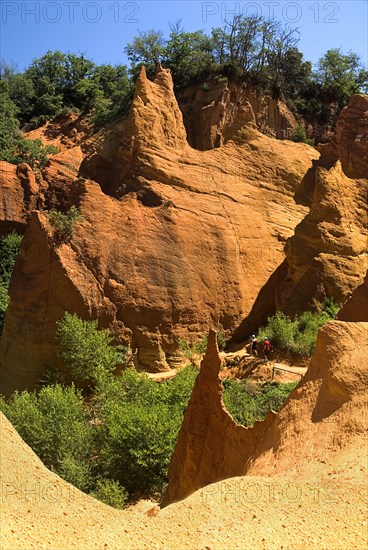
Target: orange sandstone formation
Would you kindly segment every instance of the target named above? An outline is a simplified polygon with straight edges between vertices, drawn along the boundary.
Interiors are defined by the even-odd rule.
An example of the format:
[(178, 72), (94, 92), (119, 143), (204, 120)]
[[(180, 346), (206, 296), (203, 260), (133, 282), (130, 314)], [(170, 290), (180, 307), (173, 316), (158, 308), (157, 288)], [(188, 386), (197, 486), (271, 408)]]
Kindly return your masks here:
[[(57, 176), (58, 169), (62, 171), (68, 194), (65, 207), (76, 204), (85, 220), (76, 227), (71, 242), (55, 248), (45, 215), (34, 214), (27, 231), (20, 258), (15, 269), (10, 290), (10, 302), (0, 349), (1, 391), (8, 393), (17, 388), (33, 387), (43, 370), (57, 361), (55, 346), (55, 322), (66, 310), (74, 311), (84, 318), (97, 318), (101, 327), (110, 326), (118, 342), (130, 343), (138, 367), (154, 371), (165, 370), (176, 358), (179, 337), (191, 338), (207, 332), (209, 325), (220, 324), (229, 332), (248, 316), (261, 289), (274, 289), (283, 278), (283, 244), (308, 210), (295, 203), (293, 196), (318, 153), (307, 145), (275, 140), (259, 133), (249, 124), (243, 125), (225, 146), (209, 151), (195, 151), (188, 146), (181, 114), (176, 101), (169, 71), (159, 68), (154, 82), (148, 81), (143, 70), (139, 78), (131, 112), (123, 128), (116, 126), (112, 129), (113, 137), (105, 135), (105, 145), (91, 138), (88, 161), (83, 167), (85, 178), (100, 162), (106, 167), (102, 184), (82, 179), (71, 182), (73, 172), (69, 155), (75, 154), (75, 162), (80, 163), (80, 149), (71, 149), (56, 156), (47, 169)], [(273, 291), (269, 291), (271, 298), (260, 307), (253, 322), (258, 323), (274, 310)], [(50, 184), (51, 203), (57, 200), (62, 184)]]

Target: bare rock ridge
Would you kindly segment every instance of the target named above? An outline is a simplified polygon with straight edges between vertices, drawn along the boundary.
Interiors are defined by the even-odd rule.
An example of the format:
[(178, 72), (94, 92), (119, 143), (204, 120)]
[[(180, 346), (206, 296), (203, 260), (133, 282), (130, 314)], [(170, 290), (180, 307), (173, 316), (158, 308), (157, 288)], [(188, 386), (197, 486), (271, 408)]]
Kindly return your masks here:
[(236, 425), (230, 414), (226, 410), (222, 398), (222, 385), (219, 376), (221, 361), (218, 351), (215, 331), (210, 329), (207, 350), (188, 405), (168, 471), (169, 485), (163, 499), (162, 507), (187, 497), (196, 490), (216, 481), (231, 477), (243, 475), (246, 471), (247, 461), (251, 458), (265, 433), (272, 423), (274, 415), (271, 411), (263, 422), (256, 422), (251, 429)]
[(14, 230), (22, 233), (25, 231), (28, 215), (31, 210), (37, 208), (40, 194), (40, 190), (32, 170), (27, 164), (13, 165), (4, 161), (0, 161), (0, 234), (4, 235)]
[(226, 82), (211, 82), (208, 89), (193, 87), (178, 92), (178, 102), (182, 111), (190, 145), (196, 149), (206, 150), (222, 146), (234, 136), (241, 126), (247, 123), (252, 123), (263, 134), (280, 139), (288, 139), (298, 123), (294, 116), (282, 102), (274, 100), (270, 97), (257, 94), (254, 90)]
[(343, 307), (340, 311), (338, 315), (338, 319), (342, 321), (347, 321), (368, 322), (368, 271), (364, 280), (364, 281), (360, 286), (356, 288), (349, 300), (345, 303)]
[(295, 233), (286, 243), (285, 251), (288, 264), (288, 275), (277, 291), (276, 306), (292, 316), (308, 306), (313, 309), (324, 303), (326, 297), (332, 297), (337, 303), (342, 304), (350, 297), (354, 289), (362, 283), (366, 273), (367, 259), (367, 218), (368, 160), (368, 95), (353, 95), (349, 103), (342, 111), (338, 120), (335, 133), (330, 143), (319, 147), (321, 158), (316, 162), (314, 191), (310, 212), (296, 228)]
[(222, 390), (218, 375), (220, 364), (214, 333), (210, 334), (209, 344), (183, 422), (169, 468), (169, 485), (162, 504), (166, 505), (188, 496), (197, 489), (220, 480), (238, 475), (250, 475), (273, 476), (287, 473), (289, 478), (294, 479), (309, 475), (318, 470), (318, 463), (330, 464), (338, 452), (342, 452), (357, 437), (363, 437), (367, 429), (367, 419), (360, 413), (367, 405), (366, 386), (368, 382), (366, 359), (368, 348), (367, 333), (368, 323), (351, 323), (334, 321), (321, 328), (318, 335), (316, 352), (312, 358), (306, 375), (291, 394), (278, 414), (269, 414), (265, 421), (256, 423), (251, 429), (237, 426), (225, 409), (222, 400)]
[(356, 94), (351, 96), (349, 103), (341, 112), (337, 122), (335, 132), (329, 143), (321, 145), (318, 148), (321, 153), (321, 158), (320, 162), (322, 166), (329, 168), (339, 159), (341, 162), (344, 173), (350, 178), (368, 178), (368, 96), (364, 94)]
[(362, 283), (366, 272), (367, 262), (367, 205), (366, 201), (368, 180), (356, 180), (348, 178), (343, 171), (339, 160), (330, 170), (318, 166), (316, 173), (316, 184), (310, 212), (296, 228), (295, 233), (286, 243), (285, 252), (289, 267), (288, 276), (278, 289), (276, 303), (277, 307), (286, 313), (292, 315), (299, 313), (308, 306), (312, 309), (324, 303), (326, 297), (332, 297), (336, 303), (342, 304), (350, 297), (354, 289)]
[[(118, 342), (131, 344), (137, 367), (155, 371), (165, 370), (177, 357), (178, 337), (190, 338), (206, 333), (209, 327), (221, 325), (230, 332), (249, 314), (258, 295), (284, 261), (283, 245), (308, 210), (295, 203), (294, 195), (318, 154), (307, 145), (275, 140), (261, 134), (250, 124), (244, 124), (225, 146), (208, 151), (196, 151), (188, 146), (180, 111), (174, 95), (170, 73), (159, 68), (154, 82), (148, 81), (143, 70), (139, 79), (130, 115), (124, 126), (114, 126), (110, 134), (91, 138), (90, 155), (101, 155), (114, 168), (108, 189), (93, 181), (71, 178), (82, 157), (79, 148), (62, 152), (51, 165), (55, 182), (47, 193), (55, 202), (63, 185), (68, 189), (65, 207), (76, 204), (85, 220), (76, 227), (72, 242), (55, 248), (48, 223), (43, 214), (33, 214), (11, 282), (10, 298), (0, 350), (0, 375), (1, 391), (8, 394), (16, 389), (33, 388), (43, 370), (58, 362), (55, 346), (55, 323), (68, 309), (86, 319), (97, 318), (101, 327), (110, 327)], [(263, 305), (258, 314), (263, 320), (274, 306), (272, 299)], [(74, 155), (76, 165), (62, 155)]]

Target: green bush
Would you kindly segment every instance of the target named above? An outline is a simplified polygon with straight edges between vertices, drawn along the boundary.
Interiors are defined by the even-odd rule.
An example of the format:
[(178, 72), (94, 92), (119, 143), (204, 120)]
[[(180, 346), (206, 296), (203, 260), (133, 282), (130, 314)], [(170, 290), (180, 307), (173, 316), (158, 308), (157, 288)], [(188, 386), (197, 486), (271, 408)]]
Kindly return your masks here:
[(126, 490), (116, 481), (106, 478), (97, 480), (96, 487), (90, 494), (92, 496), (108, 505), (118, 509), (122, 509), (126, 507), (128, 498), (128, 494)]
[(88, 490), (92, 482), (88, 458), (91, 454), (93, 439), (92, 428), (85, 413), (81, 395), (73, 386), (65, 388), (59, 385), (42, 388), (39, 393), (25, 391), (21, 393), (16, 392), (6, 403), (3, 399), (0, 405), (3, 412), (12, 423), (26, 443), (30, 445), (35, 452), (47, 466), (82, 490)]
[(54, 238), (56, 243), (59, 244), (70, 242), (73, 234), (74, 227), (76, 223), (81, 223), (84, 219), (80, 213), (77, 207), (72, 206), (66, 214), (59, 211), (53, 210), (46, 212), (46, 214), (53, 228), (54, 232)]
[(308, 139), (306, 133), (305, 127), (302, 125), (298, 125), (294, 130), (291, 135), (290, 139), (295, 142), (300, 142), (305, 143), (311, 146), (314, 146), (314, 139)]
[(324, 310), (315, 313), (307, 311), (292, 320), (283, 313), (279, 312), (274, 316), (269, 318), (266, 326), (260, 328), (258, 337), (261, 341), (266, 335), (270, 340), (273, 348), (290, 352), (294, 352), (302, 356), (308, 357), (312, 355), (315, 350), (318, 330), (324, 324), (335, 318), (339, 308), (332, 299), (328, 299), (325, 304)]
[(273, 382), (262, 384), (253, 384), (246, 380), (241, 382), (234, 380), (225, 380), (223, 383), (224, 392), (223, 397), (224, 402), (227, 409), (237, 423), (248, 427), (253, 425), (255, 421), (263, 420), (270, 410), (279, 411), (286, 398), (298, 383), (289, 383), (285, 384)]
[(161, 494), (167, 481), (167, 470), (181, 424), (184, 411), (188, 403), (198, 370), (190, 366), (181, 370), (174, 380), (159, 384), (133, 369), (124, 370), (119, 377), (106, 379), (104, 383), (97, 388), (96, 403), (99, 417), (102, 423), (99, 429), (100, 454), (99, 469), (102, 475), (116, 480), (132, 494)]
[(5, 318), (5, 315), (9, 302), (8, 290), (11, 276), (15, 263), (16, 257), (18, 256), (22, 239), (22, 235), (17, 234), (15, 231), (9, 234), (0, 238), (0, 332), (2, 332)]
[(291, 320), (283, 312), (277, 312), (275, 316), (269, 318), (266, 327), (261, 327), (258, 336), (259, 340), (263, 340), (266, 336), (269, 338), (273, 347), (279, 349), (291, 350), (294, 345), (294, 339), (296, 331), (296, 322)]
[(53, 145), (44, 146), (40, 139), (33, 140), (25, 139), (20, 139), (17, 145), (16, 157), (13, 161), (17, 164), (24, 162), (30, 165), (32, 169), (37, 169), (42, 170), (47, 164), (50, 155), (58, 153), (58, 149)]
[(97, 321), (83, 321), (77, 315), (66, 312), (64, 316), (57, 324), (57, 330), (56, 334), (58, 342), (61, 346), (60, 355), (75, 378), (81, 380), (87, 380), (97, 382), (108, 373), (112, 372), (118, 364), (122, 363), (125, 351), (120, 347), (112, 346), (113, 339), (108, 329), (100, 330), (97, 329)]

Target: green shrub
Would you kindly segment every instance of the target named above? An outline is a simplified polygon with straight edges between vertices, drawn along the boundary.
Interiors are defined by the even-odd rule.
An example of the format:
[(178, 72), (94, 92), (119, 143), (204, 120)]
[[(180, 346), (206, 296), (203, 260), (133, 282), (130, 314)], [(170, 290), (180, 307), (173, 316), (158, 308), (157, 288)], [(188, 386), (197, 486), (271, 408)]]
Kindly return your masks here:
[(257, 414), (256, 403), (254, 395), (250, 394), (246, 384), (233, 380), (225, 380), (223, 383), (223, 401), (228, 411), (239, 425), (250, 426), (258, 419)]
[(314, 146), (314, 139), (308, 139), (306, 133), (305, 127), (302, 125), (297, 125), (291, 135), (290, 139), (295, 142), (300, 142), (305, 143), (311, 146)]
[(270, 410), (279, 411), (286, 398), (298, 383), (289, 383), (285, 384), (273, 382), (262, 384), (253, 384), (248, 381), (225, 380), (223, 383), (224, 392), (223, 397), (224, 402), (227, 409), (237, 423), (248, 427), (253, 425), (255, 421), (263, 420)]
[(73, 234), (74, 227), (76, 223), (81, 223), (84, 219), (80, 213), (77, 207), (72, 206), (66, 214), (59, 211), (53, 210), (46, 212), (46, 214), (53, 228), (54, 232), (54, 238), (56, 243), (58, 244), (70, 242)]
[(126, 507), (128, 498), (128, 494), (126, 490), (116, 481), (106, 478), (102, 478), (97, 481), (95, 489), (90, 493), (90, 495), (108, 505), (118, 509), (122, 509)]
[(178, 406), (182, 412), (187, 407), (195, 381), (198, 374), (198, 369), (192, 365), (189, 365), (179, 371), (173, 380), (167, 381), (161, 384), (161, 391), (162, 399), (170, 406)]
[(85, 413), (80, 393), (73, 386), (65, 388), (59, 385), (42, 388), (39, 393), (25, 391), (21, 393), (16, 392), (6, 403), (3, 399), (0, 405), (4, 413), (12, 423), (26, 443), (30, 445), (35, 452), (45, 464), (67, 480), (83, 490), (87, 490), (91, 484), (90, 468), (88, 462), (92, 447), (93, 439), (92, 427), (89, 423)]
[(22, 235), (17, 234), (15, 231), (9, 234), (0, 238), (0, 333), (1, 333), (4, 325), (5, 315), (9, 302), (8, 290), (11, 276), (15, 263), (16, 258), (19, 253), (22, 239)]
[(274, 348), (287, 350), (289, 351), (293, 349), (296, 329), (296, 322), (291, 320), (283, 312), (277, 312), (275, 316), (269, 318), (266, 327), (261, 327), (259, 331), (258, 338), (262, 341), (265, 337), (269, 338)]
[(37, 169), (42, 170), (47, 164), (50, 155), (58, 153), (58, 149), (53, 145), (44, 146), (40, 139), (33, 140), (25, 139), (20, 139), (17, 145), (17, 149), (15, 162), (18, 164), (24, 162), (30, 165), (32, 169)]
[(164, 403), (159, 404), (154, 403), (149, 406), (137, 400), (136, 402), (121, 403), (117, 402), (109, 402), (104, 406), (101, 414), (102, 424), (102, 431), (100, 456), (103, 468), (108, 472), (109, 477), (115, 479), (132, 494), (148, 494), (153, 492), (161, 494), (165, 485), (168, 466), (176, 441), (182, 418), (182, 414), (178, 407), (169, 406)]
[(181, 370), (174, 380), (158, 384), (146, 375), (137, 373), (134, 369), (126, 369), (119, 377), (106, 379), (97, 389), (96, 400), (98, 415), (102, 422), (99, 431), (100, 453), (99, 470), (102, 476), (116, 480), (132, 494), (161, 494), (167, 481), (167, 470), (181, 424), (184, 411), (188, 403), (198, 370), (190, 366)]
[(218, 330), (217, 339), (218, 347), (220, 351), (224, 351), (226, 347), (227, 342), (222, 328), (220, 328), (219, 332)]
[(97, 321), (84, 321), (75, 314), (71, 314), (66, 312), (64, 316), (57, 324), (57, 339), (61, 346), (60, 355), (73, 375), (76, 379), (93, 381), (95, 383), (107, 374), (112, 372), (118, 364), (122, 363), (125, 350), (120, 347), (112, 346), (113, 339), (108, 329), (100, 330), (97, 329)]
[(283, 313), (279, 312), (274, 316), (269, 318), (266, 326), (260, 328), (258, 337), (261, 341), (266, 335), (271, 341), (273, 348), (290, 352), (294, 352), (302, 356), (308, 357), (312, 355), (315, 350), (318, 330), (324, 324), (335, 318), (339, 308), (332, 299), (328, 299), (323, 310), (315, 313), (308, 311), (296, 317), (293, 321)]

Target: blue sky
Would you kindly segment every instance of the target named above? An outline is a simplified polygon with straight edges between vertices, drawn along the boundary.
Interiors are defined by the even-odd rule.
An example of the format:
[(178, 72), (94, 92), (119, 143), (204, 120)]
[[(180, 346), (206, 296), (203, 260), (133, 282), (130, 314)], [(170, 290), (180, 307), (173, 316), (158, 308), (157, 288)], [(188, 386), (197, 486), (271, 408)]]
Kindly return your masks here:
[(339, 47), (345, 52), (352, 50), (360, 55), (364, 64), (368, 64), (368, 2), (364, 0), (321, 1), (311, 0), (290, 1), (286, 0), (212, 1), (193, 0), (189, 1), (161, 0), (132, 1), (108, 0), (0, 0), (1, 22), (0, 56), (8, 62), (14, 61), (21, 71), (34, 59), (41, 56), (48, 50), (60, 50), (64, 52), (84, 53), (97, 63), (128, 63), (123, 51), (126, 43), (132, 40), (139, 30), (159, 29), (168, 34), (169, 24), (181, 19), (184, 27), (187, 31), (202, 29), (208, 31), (213, 27), (223, 26), (225, 19), (229, 19), (232, 13), (258, 13), (266, 16), (273, 15), (277, 19), (299, 29), (301, 39), (298, 46), (306, 59), (314, 63), (330, 48)]

